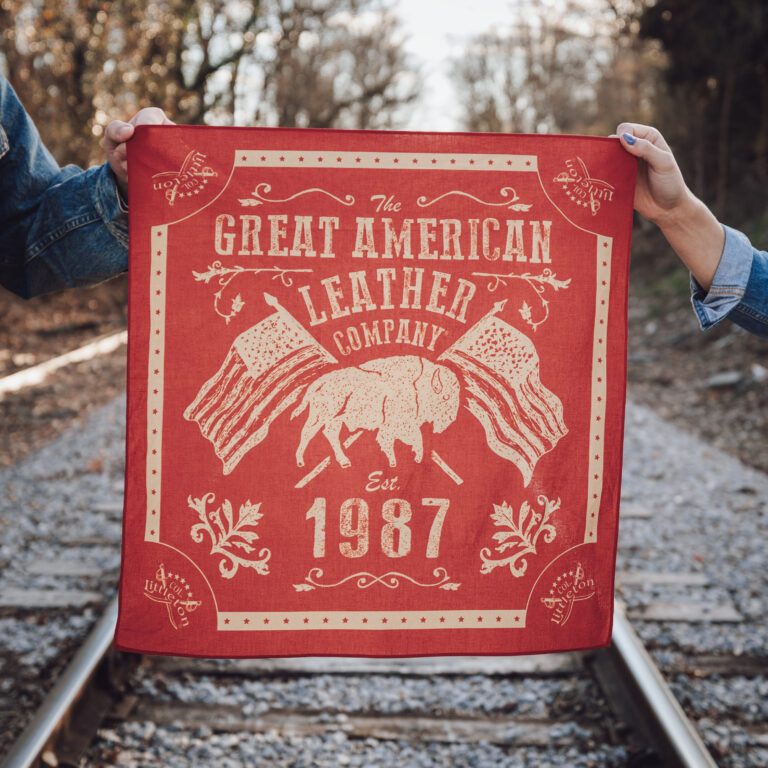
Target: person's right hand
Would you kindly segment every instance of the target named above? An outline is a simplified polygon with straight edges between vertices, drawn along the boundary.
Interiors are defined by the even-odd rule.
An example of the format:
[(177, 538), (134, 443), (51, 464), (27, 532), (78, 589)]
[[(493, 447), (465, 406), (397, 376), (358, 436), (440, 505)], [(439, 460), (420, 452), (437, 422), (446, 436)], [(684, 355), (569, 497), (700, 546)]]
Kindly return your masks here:
[(174, 125), (162, 109), (154, 107), (140, 109), (127, 123), (119, 120), (114, 120), (109, 123), (106, 129), (103, 145), (108, 163), (114, 175), (123, 197), (127, 200), (128, 196), (128, 182), (126, 141), (130, 140), (134, 133), (135, 127), (139, 125)]
[(646, 218), (655, 223), (662, 226), (687, 204), (693, 196), (688, 189), (672, 152), (660, 132), (655, 128), (639, 124), (624, 122), (617, 127), (616, 133), (626, 151), (640, 159), (639, 163), (634, 202), (635, 209)]

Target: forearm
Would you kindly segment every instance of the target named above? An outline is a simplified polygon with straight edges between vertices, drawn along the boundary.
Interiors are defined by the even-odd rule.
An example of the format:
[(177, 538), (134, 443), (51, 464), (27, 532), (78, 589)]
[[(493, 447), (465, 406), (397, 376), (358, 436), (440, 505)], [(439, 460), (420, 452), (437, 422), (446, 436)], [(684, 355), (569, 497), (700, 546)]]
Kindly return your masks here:
[(725, 235), (722, 227), (712, 212), (699, 200), (689, 192), (684, 202), (656, 222), (667, 240), (702, 288), (709, 290), (720, 260), (725, 242)]
[(710, 328), (727, 317), (735, 323), (750, 332), (763, 337), (768, 337), (768, 253), (756, 250), (744, 234), (724, 225), (725, 243), (718, 267), (710, 287), (705, 290), (693, 277), (691, 282), (693, 306), (702, 328)]
[(71, 286), (102, 280), (127, 269), (127, 218), (120, 205), (113, 175), (107, 165), (83, 171), (74, 165), (61, 169), (43, 144), (35, 127), (7, 80), (0, 75), (0, 283), (19, 295), (27, 297)]
[(19, 212), (3, 227), (7, 246), (2, 273), (2, 282), (10, 290), (24, 297), (28, 297), (64, 288), (100, 282), (127, 269), (127, 218), (121, 209), (112, 175), (106, 165), (83, 172), (73, 167), (62, 169), (59, 182), (52, 184), (28, 209)]

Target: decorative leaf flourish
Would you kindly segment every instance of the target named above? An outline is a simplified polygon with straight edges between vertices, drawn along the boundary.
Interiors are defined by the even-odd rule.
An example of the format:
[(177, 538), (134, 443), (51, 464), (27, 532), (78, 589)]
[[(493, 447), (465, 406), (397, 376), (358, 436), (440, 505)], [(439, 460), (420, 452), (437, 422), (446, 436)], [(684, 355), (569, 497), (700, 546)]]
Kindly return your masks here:
[(524, 321), (535, 330), (549, 318), (549, 301), (542, 296), (547, 286), (551, 287), (556, 292), (567, 289), (572, 279), (558, 280), (550, 268), (546, 268), (538, 276), (530, 273), (517, 274), (512, 272), (505, 274), (474, 272), (472, 276), (492, 278), (487, 287), (490, 292), (494, 292), (501, 286), (507, 286), (507, 280), (522, 280), (532, 288), (544, 312), (543, 316), (537, 322), (533, 318), (531, 308), (525, 300), (519, 310)]
[(538, 504), (543, 507), (543, 511), (539, 512), (534, 511), (528, 502), (524, 501), (518, 514), (505, 501), (500, 505), (494, 505), (494, 512), (490, 515), (496, 526), (505, 530), (497, 531), (492, 537), (496, 543), (494, 547), (497, 554), (510, 553), (502, 557), (493, 558), (491, 548), (484, 548), (480, 554), (482, 561), (481, 572), (487, 574), (497, 567), (509, 566), (510, 571), (515, 578), (523, 576), (527, 568), (527, 555), (537, 554), (537, 543), (542, 534), (546, 543), (551, 543), (556, 537), (555, 527), (550, 522), (551, 517), (561, 506), (560, 499), (553, 501), (540, 494), (537, 498)]
[(214, 310), (227, 323), (244, 308), (245, 302), (239, 293), (231, 300), (229, 312), (225, 313), (220, 309), (219, 304), (227, 287), (236, 277), (248, 273), (255, 275), (262, 273), (274, 273), (272, 279), (279, 279), (285, 287), (291, 287), (294, 282), (288, 273), (312, 273), (313, 269), (288, 269), (275, 266), (270, 268), (263, 267), (255, 268), (248, 268), (238, 265), (227, 267), (223, 266), (221, 261), (217, 260), (204, 272), (191, 271), (195, 281), (207, 283), (216, 278), (220, 288), (214, 295)]
[[(260, 536), (254, 531), (245, 529), (256, 527), (263, 514), (259, 511), (261, 504), (252, 504), (249, 499), (241, 505), (235, 522), (231, 501), (225, 499), (218, 508), (212, 509), (208, 508), (208, 504), (213, 502), (215, 497), (214, 493), (209, 493), (200, 498), (188, 497), (189, 507), (197, 513), (200, 522), (191, 527), (190, 532), (192, 539), (197, 543), (203, 543), (206, 534), (210, 535), (211, 543), (210, 554), (223, 555), (218, 565), (222, 577), (232, 579), (240, 566), (252, 568), (262, 575), (270, 573), (267, 563), (272, 554), (268, 548), (262, 548), (258, 553), (257, 560), (243, 556), (257, 551), (253, 544)], [(242, 554), (234, 552), (239, 549)]]

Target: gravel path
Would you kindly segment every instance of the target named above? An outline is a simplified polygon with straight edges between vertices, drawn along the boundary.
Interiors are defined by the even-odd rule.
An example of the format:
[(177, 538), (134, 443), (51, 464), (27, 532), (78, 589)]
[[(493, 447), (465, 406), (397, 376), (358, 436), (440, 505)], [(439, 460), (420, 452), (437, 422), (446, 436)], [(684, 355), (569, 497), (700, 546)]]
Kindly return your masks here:
[(116, 589), (119, 572), (124, 461), (124, 397), (119, 397), (28, 457), (19, 464), (0, 470), (0, 623), (0, 756), (4, 753), (77, 648)]
[[(638, 632), (666, 673), (674, 692), (724, 766), (768, 766), (768, 530), (768, 477), (666, 422), (644, 407), (634, 405), (628, 408), (623, 485), (623, 511), (635, 506), (651, 514), (621, 519), (617, 569), (644, 572), (672, 572), (702, 574), (702, 583), (696, 586), (639, 584), (623, 588), (625, 602), (637, 612), (653, 603), (671, 603), (677, 606), (696, 604), (734, 611), (742, 620), (716, 622), (634, 621)], [(755, 657), (755, 668), (763, 674), (699, 676), (688, 671), (697, 667), (697, 657), (703, 654), (725, 657), (726, 666), (746, 656)]]
[[(629, 404), (618, 569), (636, 574), (620, 586), (637, 629), (665, 671), (675, 691), (724, 767), (768, 766), (768, 684), (765, 674), (728, 672), (732, 660), (751, 658), (757, 666), (768, 658), (768, 478), (663, 421), (645, 407)], [(121, 396), (15, 466), (0, 471), (0, 754), (26, 721), (115, 590), (119, 565), (125, 400)], [(618, 766), (627, 763), (624, 746), (596, 741), (587, 712), (581, 721), (563, 726), (574, 746), (551, 757), (544, 748), (512, 748), (491, 744), (410, 743), (394, 740), (349, 738), (343, 728), (322, 735), (232, 734), (132, 722), (104, 730), (91, 752), (93, 766), (108, 760), (127, 766), (240, 766), (267, 761), (274, 766), (352, 765), (357, 766)], [(427, 710), (446, 714), (513, 715), (535, 719), (565, 701), (599, 700), (591, 680), (576, 678), (569, 686), (472, 676), (453, 680), (439, 676), (403, 681), (393, 677), (322, 676), (231, 682), (201, 678), (185, 681), (149, 679), (139, 669), (135, 683), (138, 692), (156, 701), (226, 702), (255, 717), (263, 712), (332, 705), (341, 712), (397, 713)], [(665, 604), (673, 610), (713, 611), (726, 620), (717, 622), (636, 620)], [(724, 659), (725, 673), (702, 675), (697, 671), (702, 654)]]
[(552, 759), (539, 749), (523, 748), (512, 753), (498, 746), (481, 744), (410, 744), (404, 741), (384, 741), (376, 739), (354, 740), (347, 738), (342, 730), (322, 736), (278, 738), (268, 734), (214, 734), (204, 727), (192, 733), (166, 728), (148, 731), (142, 723), (125, 725), (119, 734), (105, 732), (105, 741), (115, 740), (115, 753), (121, 766), (160, 766), (175, 768), (193, 765), (197, 768), (240, 768), (244, 766), (266, 765), (282, 768), (334, 768), (339, 765), (354, 768), (381, 768), (385, 766), (401, 766), (405, 768), (431, 768), (438, 765), (448, 768), (595, 768), (624, 768), (628, 755), (622, 749), (568, 750)]

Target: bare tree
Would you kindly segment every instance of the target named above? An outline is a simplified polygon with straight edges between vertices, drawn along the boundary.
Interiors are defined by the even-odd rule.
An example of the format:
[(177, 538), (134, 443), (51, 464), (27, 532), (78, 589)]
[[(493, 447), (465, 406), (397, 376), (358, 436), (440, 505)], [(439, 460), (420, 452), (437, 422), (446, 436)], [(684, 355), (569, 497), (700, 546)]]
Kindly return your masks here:
[(154, 105), (165, 109), (177, 122), (190, 124), (238, 122), (285, 126), (374, 128), (391, 126), (402, 108), (417, 96), (417, 81), (402, 50), (398, 21), (379, 0), (157, 0), (151, 3), (123, 0), (108, 4), (98, 0), (4, 0), (0, 5), (0, 62), (58, 161), (87, 164), (101, 157), (97, 140), (110, 118), (127, 117), (143, 106)]
[(418, 81), (401, 46), (398, 21), (384, 5), (372, 0), (272, 0), (269, 16), (271, 38), (258, 65), (262, 75), (263, 97), (254, 119), (263, 123), (289, 127), (337, 127), (360, 128), (390, 127), (399, 110), (414, 99), (418, 92)]
[(639, 40), (637, 27), (625, 30), (630, 8), (643, 0), (614, 0), (601, 6), (579, 0), (571, 0), (555, 7), (543, 0), (529, 0), (516, 5), (507, 28), (480, 36), (470, 42), (463, 58), (453, 65), (465, 113), (465, 126), (471, 130), (523, 132), (609, 132), (621, 116), (638, 116), (637, 104), (644, 104), (646, 116), (652, 107), (653, 96), (650, 91), (641, 95), (649, 73), (660, 65), (653, 58), (653, 47)]
[(165, 109), (179, 122), (201, 123), (228, 98), (227, 84), (241, 59), (252, 53), (258, 30), (260, 1), (248, 0), (228, 4), (225, 0), (162, 0), (149, 4), (128, 0), (107, 4), (94, 0), (49, 0), (42, 6), (29, 0), (5, 0), (0, 7), (0, 24), (5, 30), (0, 43), (9, 78), (46, 138), (47, 143), (60, 161), (85, 164), (99, 156), (94, 136), (99, 137), (109, 119), (116, 116), (126, 117), (142, 106), (155, 105)]
[(123, 0), (118, 4), (123, 12), (116, 17), (112, 34), (119, 42), (121, 56), (114, 59), (114, 76), (107, 84), (117, 88), (120, 82), (129, 82), (135, 99), (144, 103), (150, 102), (173, 114), (178, 122), (198, 124), (214, 119), (217, 113), (232, 114), (233, 89), (241, 62), (253, 55), (257, 36), (264, 25), (261, 0), (239, 0), (233, 3), (226, 0), (165, 0), (149, 4), (131, 0)]

